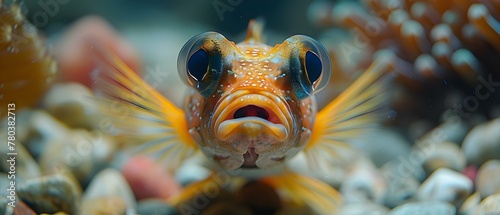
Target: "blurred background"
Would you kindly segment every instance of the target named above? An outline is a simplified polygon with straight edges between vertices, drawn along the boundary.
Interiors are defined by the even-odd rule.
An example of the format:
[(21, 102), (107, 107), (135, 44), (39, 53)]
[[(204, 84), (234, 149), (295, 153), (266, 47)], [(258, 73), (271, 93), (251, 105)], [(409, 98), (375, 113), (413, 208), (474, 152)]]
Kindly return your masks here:
[[(442, 214), (497, 214), (500, 203), (500, 18), (500, 0), (357, 0), (269, 1), (259, 0), (161, 1), (35, 0), (21, 2), (21, 9), (5, 7), (13, 0), (0, 1), (0, 102), (3, 108), (9, 101), (29, 109), (19, 114), (19, 137), (19, 161), (24, 159), (19, 181), (34, 179), (33, 183), (20, 187), (21, 200), (27, 201), (32, 197), (42, 203), (30, 202), (30, 206), (38, 212), (64, 211), (72, 215), (81, 202), (66, 200), (67, 195), (83, 196), (84, 209), (113, 209), (122, 213), (138, 205), (139, 212), (166, 206), (164, 201), (149, 202), (147, 198), (167, 198), (174, 194), (156, 193), (157, 189), (172, 178), (162, 175), (162, 169), (150, 161), (138, 161), (136, 166), (126, 166), (117, 172), (116, 156), (121, 150), (109, 134), (99, 141), (89, 138), (102, 128), (97, 105), (84, 99), (93, 96), (90, 85), (71, 83), (56, 83), (65, 62), (50, 55), (54, 49), (70, 55), (74, 41), (64, 43), (68, 31), (82, 16), (97, 15), (104, 19), (137, 50), (142, 63), (136, 69), (144, 76), (151, 75), (157, 77), (151, 84), (180, 106), (183, 100), (185, 87), (178, 78), (176, 61), (179, 50), (192, 37), (205, 31), (217, 31), (236, 43), (243, 39), (249, 19), (260, 18), (265, 20), (264, 38), (272, 46), (295, 34), (304, 34), (319, 40), (328, 49), (333, 66), (331, 84), (317, 96), (320, 107), (330, 102), (375, 62), (386, 61), (398, 75), (387, 94), (391, 96), (390, 109), (384, 117), (384, 125), (378, 130), (361, 135), (351, 143), (362, 153), (353, 155), (340, 153), (339, 160), (329, 172), (323, 172), (318, 176), (341, 192), (345, 204), (342, 210), (348, 214), (386, 213), (408, 214), (426, 211), (448, 211)], [(103, 201), (92, 194), (104, 186), (121, 180), (129, 183), (119, 183), (126, 194), (118, 193), (127, 204), (113, 208), (95, 204)], [(31, 186), (60, 185), (49, 180), (78, 186), (83, 190), (69, 188), (52, 199), (69, 201), (48, 210), (43, 191), (34, 194)], [(190, 166), (174, 176), (181, 186), (208, 176), (208, 170)], [(52, 175), (57, 161), (69, 170), (78, 182)], [(289, 214), (275, 197), (274, 205), (263, 205), (283, 214)], [(87, 140), (95, 146), (90, 152), (79, 149), (80, 140)], [(68, 156), (75, 156), (78, 166), (68, 161)], [(22, 44), (14, 44), (17, 35), (22, 35)], [(239, 201), (247, 209), (247, 202), (260, 196)], [(40, 35), (25, 20), (41, 31)], [(226, 195), (224, 201), (236, 201)], [(142, 184), (152, 184), (146, 190)], [(214, 208), (210, 214), (219, 214)], [(9, 168), (1, 166), (4, 173)], [(2, 107), (0, 115), (6, 115)]]

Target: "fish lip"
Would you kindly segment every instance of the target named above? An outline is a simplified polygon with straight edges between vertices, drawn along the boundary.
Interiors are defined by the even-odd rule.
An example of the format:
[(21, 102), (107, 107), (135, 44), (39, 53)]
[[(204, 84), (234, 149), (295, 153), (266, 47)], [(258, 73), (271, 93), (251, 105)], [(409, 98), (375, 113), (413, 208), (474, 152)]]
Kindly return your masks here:
[[(214, 109), (214, 113), (211, 128), (214, 132), (225, 120), (233, 119), (234, 113), (238, 110), (247, 106), (252, 105), (265, 109), (269, 114), (276, 117), (278, 121), (273, 121), (265, 120), (274, 124), (280, 124), (284, 126), (289, 133), (291, 132), (292, 118), (289, 108), (285, 100), (270, 92), (264, 91), (253, 91), (244, 89), (240, 89), (225, 96), (217, 103)], [(247, 100), (252, 100), (259, 104), (252, 104)]]

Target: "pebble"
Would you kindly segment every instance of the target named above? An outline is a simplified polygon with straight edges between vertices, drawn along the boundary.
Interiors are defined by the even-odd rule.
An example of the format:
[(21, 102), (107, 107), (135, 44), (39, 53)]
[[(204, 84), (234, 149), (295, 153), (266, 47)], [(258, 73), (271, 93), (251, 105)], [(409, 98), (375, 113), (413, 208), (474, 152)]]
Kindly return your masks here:
[(86, 130), (69, 130), (64, 139), (58, 139), (47, 145), (45, 150), (41, 155), (39, 161), (41, 170), (47, 174), (54, 173), (58, 173), (61, 171), (70, 171), (76, 176), (80, 183), (86, 185), (90, 181), (91, 177), (110, 161), (115, 150), (116, 145), (111, 138), (101, 133), (94, 132), (90, 132)]
[(420, 183), (412, 172), (408, 173), (406, 169), (397, 162), (389, 162), (379, 169), (387, 181), (388, 187), (387, 191), (384, 197), (384, 205), (392, 208), (405, 202), (412, 198), (415, 194), (420, 184)]
[(28, 206), (22, 201), (18, 201), (16, 204), (16, 205), (13, 212), (15, 215), (19, 214), (26, 215), (36, 215), (36, 213)]
[(481, 124), (473, 128), (469, 133), (464, 140), (462, 145), (462, 149), (464, 153), (468, 163), (480, 165), (487, 161), (491, 159), (500, 159), (500, 141), (498, 141), (500, 138), (500, 118)]
[(47, 145), (64, 139), (69, 130), (67, 127), (45, 111), (41, 110), (37, 110), (32, 113), (28, 123), (29, 125), (27, 129), (28, 135), (26, 142), (23, 143), (32, 155), (38, 160), (40, 155), (44, 152)]
[(429, 174), (437, 169), (442, 168), (446, 168), (458, 171), (462, 171), (466, 165), (466, 161), (465, 157), (458, 144), (451, 142), (441, 142), (443, 143), (436, 144), (434, 149), (429, 152), (426, 156), (423, 161), (423, 166), (427, 173)]
[(175, 171), (175, 180), (181, 184), (182, 186), (186, 186), (192, 183), (196, 182), (201, 181), (209, 177), (212, 173), (209, 167), (206, 166), (207, 162), (207, 159), (205, 155), (197, 153), (191, 157), (185, 160), (181, 166)]
[(104, 197), (96, 197), (82, 202), (79, 214), (84, 215), (96, 215), (115, 214), (120, 215), (127, 214), (127, 204), (124, 199), (118, 196), (108, 196)]
[(429, 178), (424, 181), (417, 191), (416, 196), (417, 199), (423, 201), (443, 201), (451, 203), (455, 205), (460, 205), (469, 195), (473, 189), (473, 184), (471, 180), (467, 177), (456, 171), (444, 168), (442, 168), (437, 170), (429, 176)]
[(495, 194), (500, 193), (500, 160), (490, 160), (483, 164), (479, 169), (476, 180), (476, 188), (482, 198)]
[(386, 179), (374, 165), (369, 162), (364, 163), (359, 163), (352, 168), (348, 173), (344, 181), (341, 185), (340, 190), (343, 196), (345, 204), (366, 203), (368, 202), (383, 203), (384, 198), (388, 185)]
[(444, 142), (448, 142), (461, 143), (467, 135), (467, 131), (469, 130), (469, 126), (463, 121), (457, 117), (452, 117), (445, 119), (445, 121), (433, 129), (417, 140), (414, 147), (423, 150), (430, 147), (427, 146), (430, 146), (436, 145)]
[(500, 194), (496, 194), (486, 197), (483, 201), (482, 200), (475, 212), (474, 215), (496, 215), (500, 214)]
[(8, 201), (6, 197), (4, 196), (0, 196), (0, 215), (12, 215), (13, 213), (13, 208), (7, 205), (10, 200)]
[(475, 192), (466, 199), (464, 203), (460, 206), (458, 214), (463, 215), (473, 215), (476, 209), (481, 201), (481, 197), (479, 193), (477, 192)]
[(110, 200), (101, 204), (110, 205), (114, 206), (110, 208), (105, 208), (108, 213), (118, 213), (123, 211), (134, 212), (136, 207), (136, 203), (134, 195), (127, 182), (120, 172), (114, 169), (104, 169), (95, 176), (90, 183), (85, 192), (82, 199), (82, 206), (79, 214), (86, 215), (96, 211), (100, 211), (102, 207), (98, 204), (94, 204), (106, 199)]
[(390, 161), (395, 160), (399, 157), (407, 157), (410, 152), (410, 143), (397, 132), (391, 129), (376, 129), (378, 130), (369, 131), (363, 134), (349, 143), (362, 151), (371, 158), (375, 165), (379, 167), (386, 163)]
[(28, 205), (38, 214), (43, 213), (55, 213), (61, 211), (71, 214), (75, 213), (81, 197), (81, 188), (72, 175), (68, 174), (59, 174), (55, 175), (50, 175), (35, 179), (28, 180), (20, 184), (17, 188), (17, 194), (20, 200), (24, 201)]
[(177, 214), (177, 210), (172, 206), (167, 203), (164, 199), (157, 198), (155, 199), (145, 199), (138, 202), (137, 209), (137, 213), (147, 215), (145, 214), (172, 215)]
[[(22, 182), (26, 180), (40, 177), (41, 173), (40, 169), (38, 165), (34, 159), (23, 145), (18, 142), (14, 142), (16, 143), (15, 148), (15, 152), (17, 152), (17, 156), (11, 156), (5, 155), (9, 152), (12, 152), (7, 148), (7, 144), (0, 146), (0, 154), (4, 155), (6, 156), (4, 161), (0, 163), (0, 172), (9, 173), (11, 167), (10, 163), (14, 162), (15, 167), (14, 172), (15, 172), (16, 182)], [(5, 139), (3, 135), (0, 135), (0, 138)], [(9, 162), (13, 158), (15, 159)]]
[(129, 159), (126, 164), (122, 168), (122, 172), (129, 185), (137, 198), (137, 199), (156, 198), (162, 198), (166, 199), (181, 193), (181, 187), (169, 173), (158, 163), (147, 157), (137, 156)]
[(361, 204), (352, 204), (346, 205), (341, 209), (340, 214), (343, 215), (384, 215), (388, 214), (389, 210), (387, 207), (378, 204), (370, 203), (365, 203)]
[(454, 206), (448, 203), (444, 202), (434, 202), (427, 201), (423, 202), (409, 202), (396, 207), (390, 211), (389, 215), (414, 215), (418, 214), (427, 215), (455, 215), (456, 210)]
[(88, 88), (81, 84), (77, 83), (60, 83), (53, 86), (45, 96), (42, 102), (42, 107), (46, 109), (51, 114), (56, 118), (71, 128), (75, 128), (92, 129), (98, 127), (98, 121), (102, 117), (98, 117), (99, 111), (97, 103), (92, 92)]

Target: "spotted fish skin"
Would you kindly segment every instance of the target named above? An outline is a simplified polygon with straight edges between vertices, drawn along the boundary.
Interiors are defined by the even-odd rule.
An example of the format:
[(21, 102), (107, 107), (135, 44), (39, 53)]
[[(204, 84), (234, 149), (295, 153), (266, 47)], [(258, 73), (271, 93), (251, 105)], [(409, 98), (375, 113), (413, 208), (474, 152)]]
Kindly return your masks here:
[[(311, 39), (304, 36), (296, 36), (289, 39), (282, 44), (271, 47), (257, 40), (253, 36), (238, 44), (231, 43), (218, 33), (207, 33), (197, 36), (193, 40), (201, 41), (189, 50), (184, 49), (181, 53), (180, 58), (187, 57), (194, 52), (201, 50), (205, 51), (222, 64), (222, 71), (210, 71), (215, 69), (208, 65), (207, 74), (204, 79), (195, 81), (187, 80), (189, 73), (181, 64), (179, 71), (181, 77), (185, 78), (186, 82), (194, 88), (190, 92), (184, 109), (188, 123), (189, 132), (202, 151), (225, 169), (231, 170), (239, 168), (267, 168), (282, 164), (300, 151), (310, 137), (316, 112), (316, 102), (311, 92), (301, 98), (298, 94), (306, 94), (302, 89), (293, 89), (293, 78), (304, 78), (306, 74), (304, 64), (291, 65), (290, 60), (305, 61), (299, 56), (292, 56), (308, 51), (306, 46), (299, 44), (307, 42), (313, 43), (317, 46), (315, 52), (322, 51), (320, 55), (325, 61), (325, 74), (320, 78), (329, 78), (329, 58), (322, 46)], [(208, 90), (201, 85), (206, 82), (214, 86), (210, 94), (202, 95)], [(302, 83), (311, 87), (316, 83)]]
[[(331, 70), (328, 54), (321, 44), (306, 36), (293, 36), (272, 47), (262, 43), (259, 24), (251, 23), (246, 40), (236, 45), (217, 32), (202, 33), (188, 41), (180, 52), (178, 60), (178, 70), (181, 80), (189, 86), (190, 90), (184, 106), (179, 108), (146, 83), (113, 53), (102, 51), (97, 54), (100, 61), (96, 80), (106, 116), (114, 120), (112, 124), (116, 127), (113, 131), (116, 136), (132, 146), (133, 153), (149, 155), (163, 163), (168, 171), (174, 172), (188, 159), (201, 151), (206, 158), (215, 162), (214, 175), (221, 171), (240, 172), (243, 177), (263, 181), (276, 189), (284, 201), (308, 205), (319, 214), (333, 214), (342, 204), (341, 197), (335, 189), (319, 180), (324, 172), (332, 169), (341, 147), (348, 147), (348, 142), (381, 120), (389, 98), (386, 92), (395, 73), (392, 59), (376, 60), (353, 84), (321, 110), (317, 110), (314, 94), (327, 85)], [(182, 195), (171, 201), (176, 204), (185, 201), (210, 185), (213, 176), (202, 182), (189, 186)], [(300, 153), (314, 178), (298, 174), (290, 159), (298, 157)]]

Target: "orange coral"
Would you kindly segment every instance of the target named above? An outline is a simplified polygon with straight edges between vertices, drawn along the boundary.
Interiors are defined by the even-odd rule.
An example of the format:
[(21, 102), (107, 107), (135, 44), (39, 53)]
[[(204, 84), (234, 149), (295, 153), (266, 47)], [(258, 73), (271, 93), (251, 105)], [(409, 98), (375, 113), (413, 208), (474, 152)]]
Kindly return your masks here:
[(27, 21), (21, 10), (20, 5), (16, 3), (8, 4), (0, 0), (0, 98), (0, 117), (5, 116), (6, 104), (11, 103), (16, 103), (16, 109), (34, 105), (54, 81), (57, 70), (57, 65), (54, 59), (50, 55), (44, 40), (39, 34), (36, 28)]

